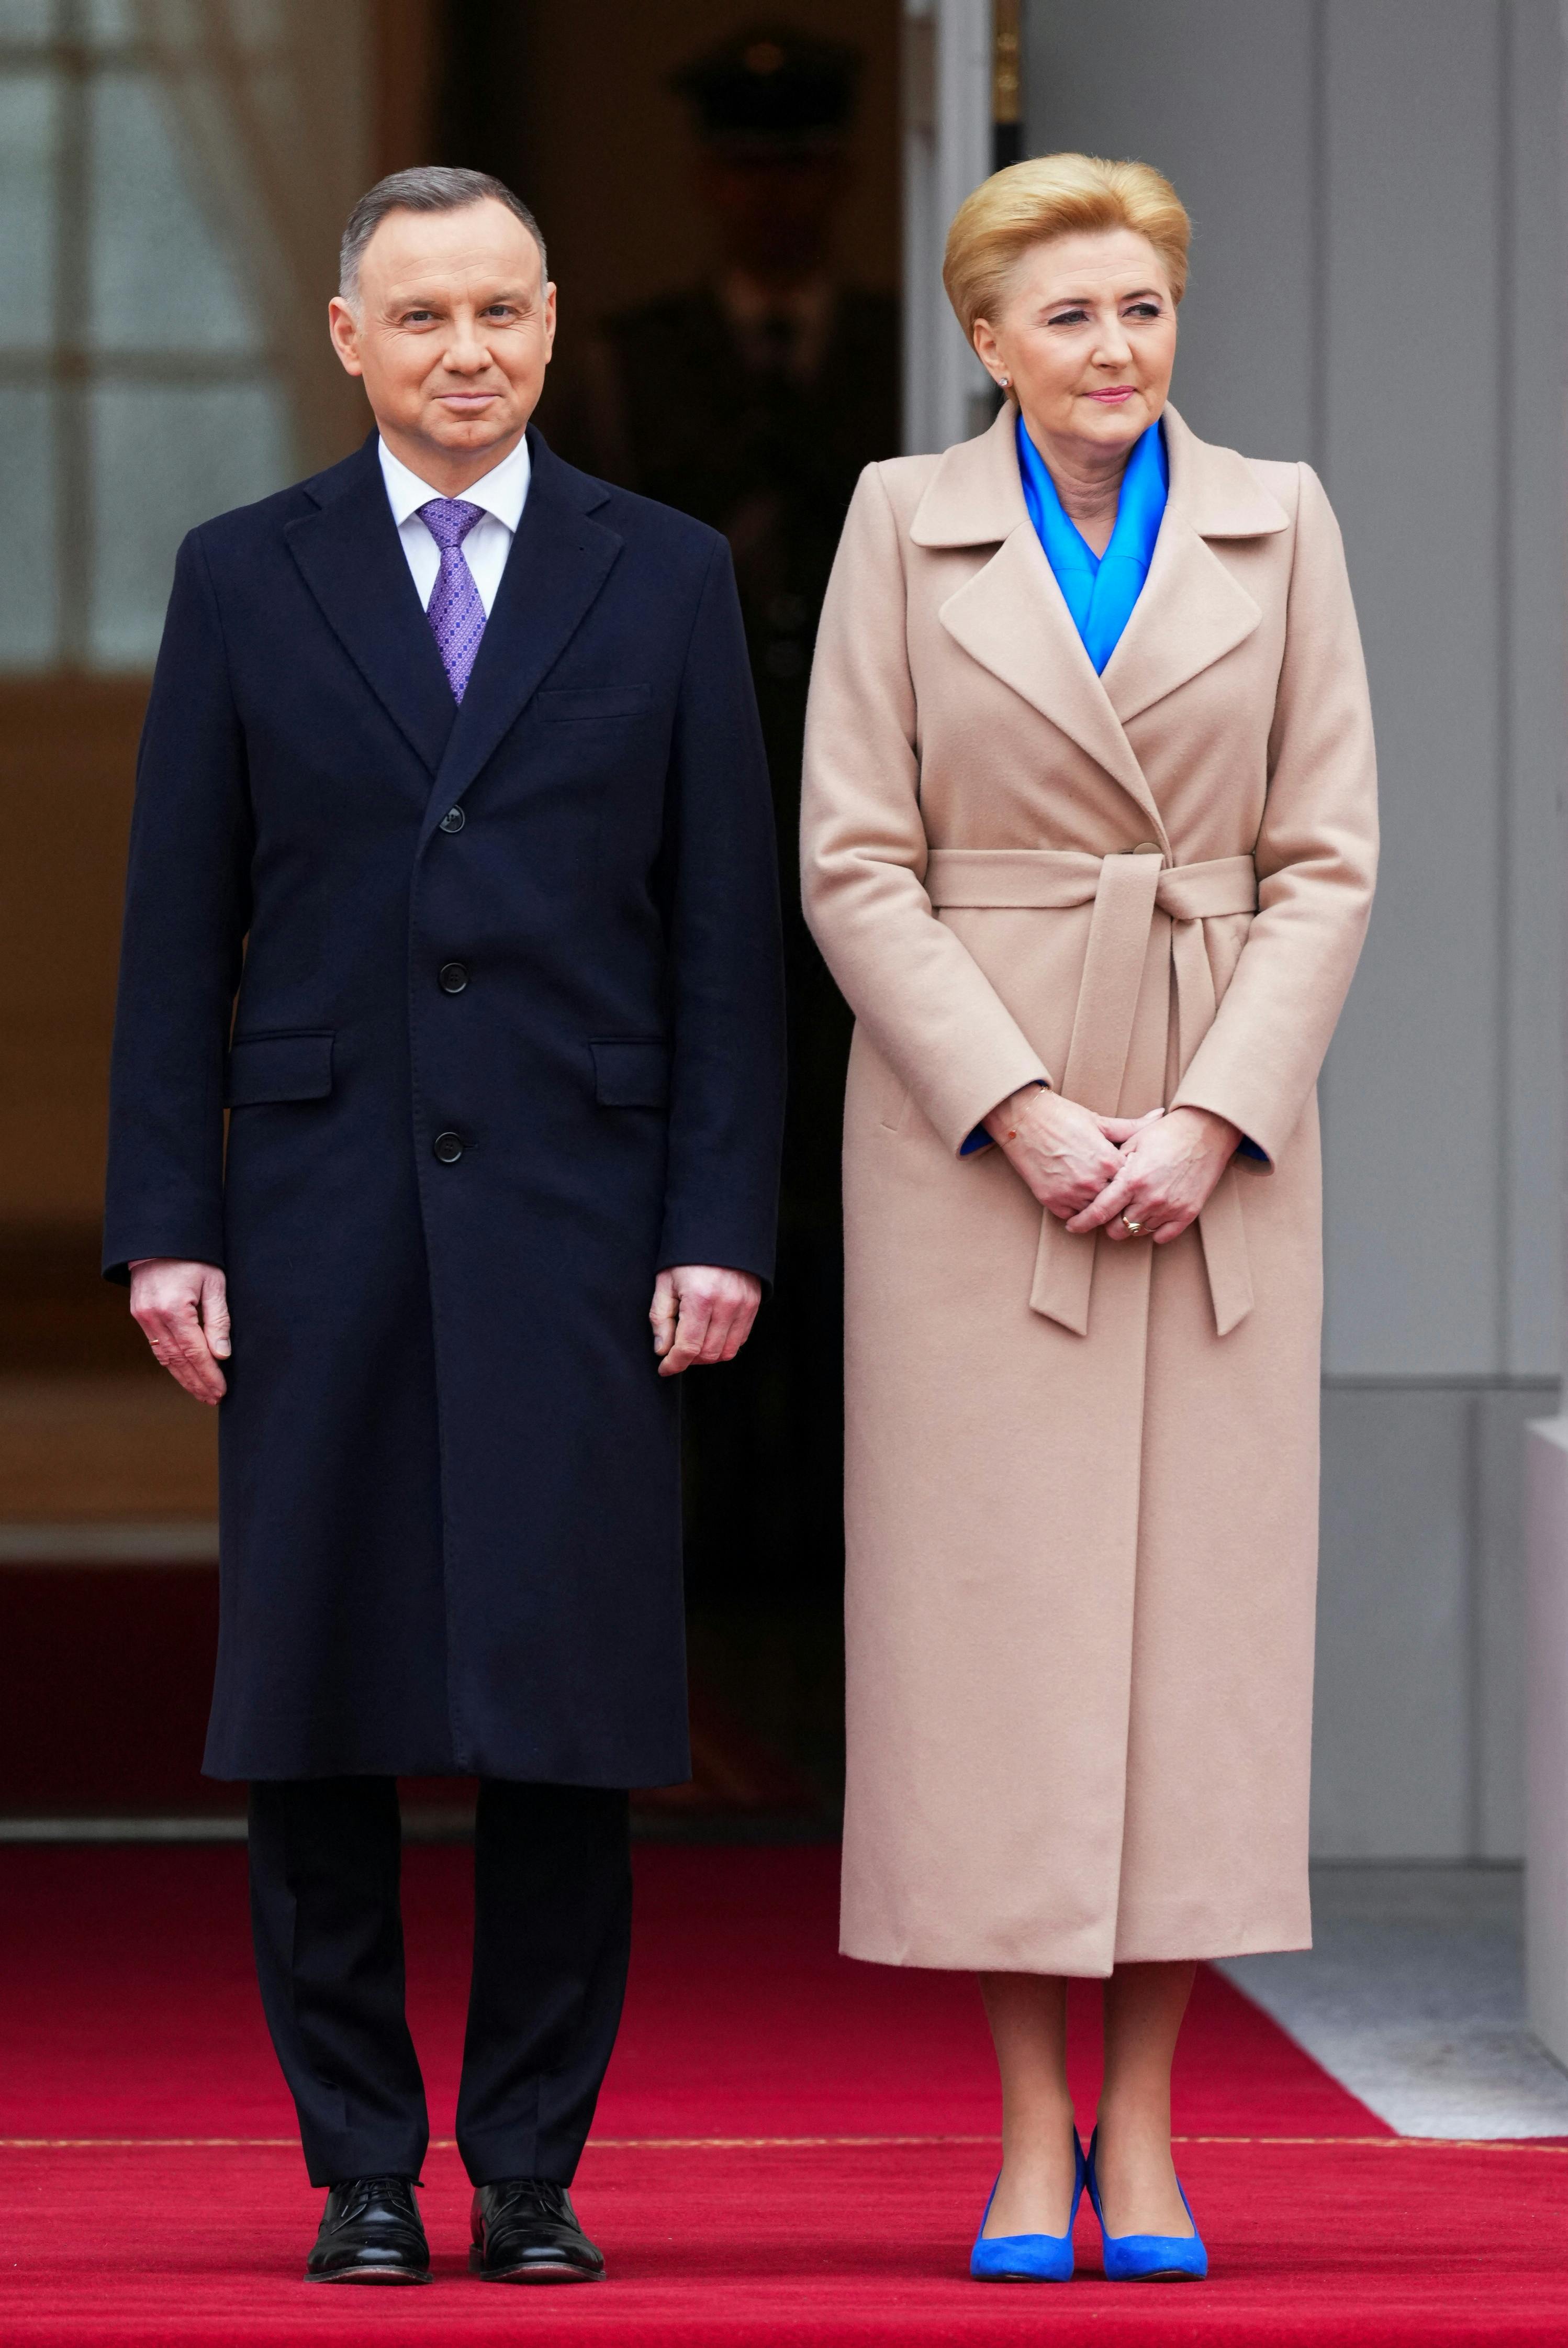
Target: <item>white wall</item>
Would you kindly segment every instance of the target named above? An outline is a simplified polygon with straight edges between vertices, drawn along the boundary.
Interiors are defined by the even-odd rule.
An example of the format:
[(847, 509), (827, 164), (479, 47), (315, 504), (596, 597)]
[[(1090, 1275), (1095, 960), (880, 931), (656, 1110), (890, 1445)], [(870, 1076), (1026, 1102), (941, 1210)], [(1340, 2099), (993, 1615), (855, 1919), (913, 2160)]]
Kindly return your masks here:
[(1194, 216), (1194, 281), (1184, 311), (1176, 401), (1199, 432), (1264, 457), (1308, 457), (1322, 471), (1344, 527), (1372, 678), (1384, 795), (1386, 865), (1371, 939), (1324, 1082), (1327, 1213), (1324, 1533), (1315, 1836), (1324, 1852), (1370, 1856), (1502, 1855), (1521, 1848), (1522, 1647), (1518, 1508), (1522, 1423), (1550, 1406), (1557, 1367), (1561, 1082), (1558, 909), (1561, 882), (1563, 236), (1558, 164), (1562, 34), (1552, 0), (1030, 0), (1026, 55), (1030, 146), (1141, 155), (1168, 170)]

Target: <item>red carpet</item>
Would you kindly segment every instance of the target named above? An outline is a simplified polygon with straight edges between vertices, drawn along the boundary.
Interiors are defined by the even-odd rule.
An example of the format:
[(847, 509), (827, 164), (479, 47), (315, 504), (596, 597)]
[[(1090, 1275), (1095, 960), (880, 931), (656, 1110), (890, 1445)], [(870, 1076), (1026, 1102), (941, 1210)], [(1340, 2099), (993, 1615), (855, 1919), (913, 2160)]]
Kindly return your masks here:
[[(0, 2343), (184, 2343), (582, 2339), (631, 2348), (719, 2343), (1568, 2343), (1568, 2157), (1562, 2147), (1450, 2147), (1401, 2144), (1216, 1975), (1203, 1977), (1177, 2078), (1182, 2168), (1212, 2250), (1213, 2276), (1204, 2287), (1110, 2287), (1100, 2278), (1091, 2227), (1080, 2239), (1084, 2272), (1066, 2290), (981, 2289), (965, 2279), (966, 2248), (994, 2168), (995, 2099), (978, 1997), (968, 1980), (848, 1965), (834, 1955), (835, 1855), (823, 1849), (640, 1849), (638, 1947), (626, 2025), (577, 2197), (611, 2262), (612, 2281), (595, 2289), (530, 2294), (472, 2283), (464, 2271), (466, 2188), (449, 2141), (432, 2151), (424, 2201), (438, 2275), (427, 2291), (373, 2294), (306, 2289), (297, 2279), (320, 2203), (306, 2186), (249, 1973), (242, 1853), (236, 1849), (0, 1850)], [(411, 2003), (439, 2139), (450, 2134), (466, 1965), (467, 1852), (425, 1847), (407, 1858)], [(1082, 2110), (1091, 2107), (1093, 1995), (1079, 2007), (1075, 2067)]]

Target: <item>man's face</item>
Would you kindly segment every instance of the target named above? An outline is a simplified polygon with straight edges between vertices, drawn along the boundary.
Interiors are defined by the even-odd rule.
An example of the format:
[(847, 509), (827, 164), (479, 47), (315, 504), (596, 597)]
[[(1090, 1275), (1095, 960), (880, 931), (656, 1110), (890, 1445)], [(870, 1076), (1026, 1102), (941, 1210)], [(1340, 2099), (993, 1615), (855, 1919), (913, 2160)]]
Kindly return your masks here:
[(379, 224), (362, 257), (358, 304), (332, 301), (329, 327), (344, 369), (361, 377), (383, 438), (402, 460), (445, 489), (458, 472), (476, 479), (517, 444), (538, 402), (555, 337), (556, 288), (544, 283), (539, 249), (523, 223), (503, 203), (487, 199), (456, 211), (432, 214), (395, 210)]

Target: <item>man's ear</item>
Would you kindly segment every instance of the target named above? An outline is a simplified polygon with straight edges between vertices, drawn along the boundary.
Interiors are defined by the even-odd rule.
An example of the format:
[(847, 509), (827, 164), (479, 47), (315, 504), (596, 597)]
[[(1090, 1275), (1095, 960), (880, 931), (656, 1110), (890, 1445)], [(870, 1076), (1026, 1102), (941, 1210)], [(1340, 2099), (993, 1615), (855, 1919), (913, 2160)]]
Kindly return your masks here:
[(363, 374), (363, 364), (358, 352), (358, 323), (351, 307), (339, 296), (333, 296), (329, 305), (329, 335), (340, 362), (350, 376), (359, 378)]

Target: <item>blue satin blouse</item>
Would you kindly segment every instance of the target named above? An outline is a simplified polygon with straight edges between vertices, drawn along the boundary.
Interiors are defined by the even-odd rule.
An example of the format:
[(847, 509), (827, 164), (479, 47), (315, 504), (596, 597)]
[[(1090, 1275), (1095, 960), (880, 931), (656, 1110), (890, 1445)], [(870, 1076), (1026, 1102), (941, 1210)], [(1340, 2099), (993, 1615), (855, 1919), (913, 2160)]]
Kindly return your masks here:
[(1064, 510), (1050, 472), (1019, 415), (1016, 434), (1023, 492), (1030, 517), (1096, 673), (1102, 673), (1122, 633), (1144, 584), (1167, 501), (1169, 473), (1163, 430), (1156, 419), (1134, 444), (1123, 472), (1113, 533), (1102, 557), (1095, 555)]

